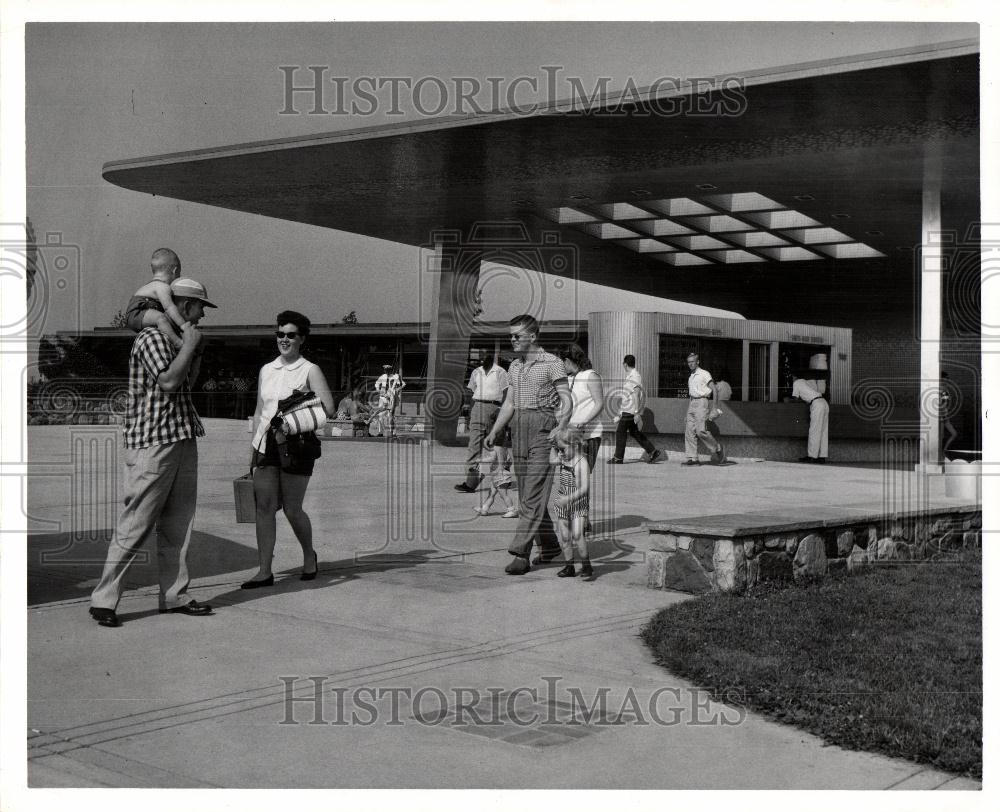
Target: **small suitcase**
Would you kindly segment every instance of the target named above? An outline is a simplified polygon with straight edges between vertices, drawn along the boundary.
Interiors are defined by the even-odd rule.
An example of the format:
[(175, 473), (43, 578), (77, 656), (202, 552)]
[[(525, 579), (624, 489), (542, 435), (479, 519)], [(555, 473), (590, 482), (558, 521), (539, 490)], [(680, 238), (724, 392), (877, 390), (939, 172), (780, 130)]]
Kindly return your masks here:
[(255, 523), (256, 517), (256, 507), (254, 491), (254, 485), (251, 472), (233, 480), (236, 517), (236, 523)]

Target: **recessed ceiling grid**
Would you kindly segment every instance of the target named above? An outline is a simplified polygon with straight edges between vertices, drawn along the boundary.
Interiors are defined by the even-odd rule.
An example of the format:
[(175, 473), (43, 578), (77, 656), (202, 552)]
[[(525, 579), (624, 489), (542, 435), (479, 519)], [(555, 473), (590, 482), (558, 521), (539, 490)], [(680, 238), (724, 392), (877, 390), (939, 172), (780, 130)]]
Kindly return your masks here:
[(661, 198), (627, 203), (587, 204), (583, 198), (571, 205), (548, 209), (543, 213), (550, 219), (651, 258), (676, 266), (810, 260), (883, 257), (882, 253), (842, 232), (756, 192)]

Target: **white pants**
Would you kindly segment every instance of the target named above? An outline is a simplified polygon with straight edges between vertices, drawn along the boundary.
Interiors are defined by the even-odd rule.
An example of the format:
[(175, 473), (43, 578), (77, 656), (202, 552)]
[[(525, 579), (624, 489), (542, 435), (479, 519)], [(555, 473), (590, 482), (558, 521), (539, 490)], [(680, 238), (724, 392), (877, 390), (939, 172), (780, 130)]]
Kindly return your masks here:
[(686, 417), (685, 432), (685, 452), (688, 459), (695, 461), (698, 457), (698, 444), (699, 438), (713, 455), (722, 447), (720, 441), (713, 434), (706, 425), (712, 406), (712, 401), (705, 398), (690, 399)]
[(828, 454), (828, 439), (829, 405), (825, 398), (819, 397), (809, 403), (810, 417), (807, 452), (810, 458), (826, 458)]

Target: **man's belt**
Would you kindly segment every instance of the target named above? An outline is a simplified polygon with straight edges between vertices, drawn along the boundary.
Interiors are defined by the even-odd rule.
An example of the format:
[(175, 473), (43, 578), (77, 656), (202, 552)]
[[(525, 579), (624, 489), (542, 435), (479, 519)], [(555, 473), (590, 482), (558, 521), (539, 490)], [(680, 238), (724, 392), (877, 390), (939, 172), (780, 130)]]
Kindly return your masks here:
[(502, 401), (493, 400), (489, 400), (473, 399), (473, 403), (485, 403), (500, 406), (502, 405)]
[(690, 396), (691, 401), (692, 400), (697, 399), (710, 399), (711, 396)]

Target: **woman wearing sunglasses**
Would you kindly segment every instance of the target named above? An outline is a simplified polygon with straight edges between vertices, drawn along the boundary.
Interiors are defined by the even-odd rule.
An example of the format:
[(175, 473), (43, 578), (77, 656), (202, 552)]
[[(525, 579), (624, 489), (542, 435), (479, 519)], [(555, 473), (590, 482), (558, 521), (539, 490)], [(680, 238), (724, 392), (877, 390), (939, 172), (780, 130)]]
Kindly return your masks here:
[(278, 411), (279, 402), (296, 392), (312, 391), (319, 398), (327, 416), (335, 412), (334, 400), (320, 367), (301, 356), (301, 349), (309, 333), (310, 319), (294, 311), (284, 311), (278, 314), (276, 336), (278, 357), (262, 367), (259, 375), (257, 404), (254, 419), (255, 427), (251, 465), (256, 503), (256, 536), (259, 558), (259, 570), (252, 579), (242, 584), (243, 590), (273, 586), (272, 561), (276, 538), (276, 514), (280, 505), (302, 549), (303, 555), (302, 581), (314, 580), (318, 571), (318, 559), (313, 546), (311, 521), (301, 506), (316, 459), (319, 455), (319, 441), (314, 432), (307, 432), (294, 439), (300, 453), (282, 458), (286, 450), (281, 448), (282, 433), (274, 430), (271, 424)]

